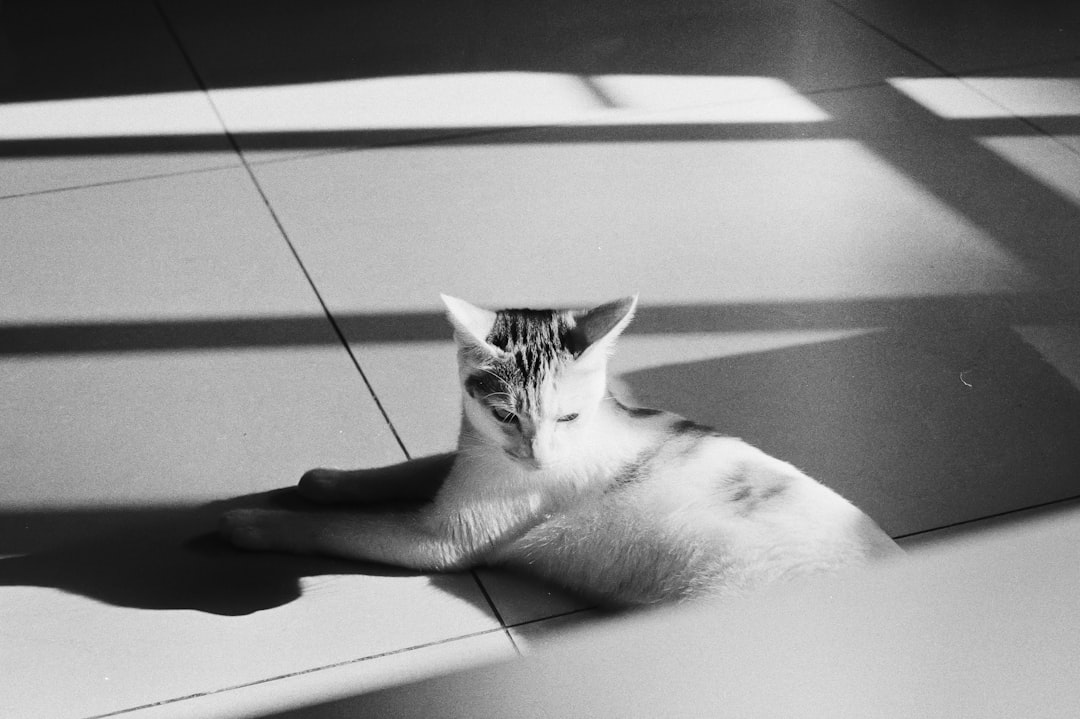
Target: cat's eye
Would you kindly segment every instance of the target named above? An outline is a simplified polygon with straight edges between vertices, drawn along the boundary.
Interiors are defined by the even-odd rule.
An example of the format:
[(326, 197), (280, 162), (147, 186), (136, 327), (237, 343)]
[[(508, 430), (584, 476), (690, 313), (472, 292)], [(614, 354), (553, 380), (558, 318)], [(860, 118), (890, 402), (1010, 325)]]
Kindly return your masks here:
[(577, 419), (579, 415), (576, 413), (571, 413), (566, 415), (559, 417), (557, 421), (560, 422), (569, 422), (573, 421)]
[(497, 407), (491, 407), (491, 411), (494, 417), (499, 421), (505, 423), (517, 423), (518, 419), (517, 415)]

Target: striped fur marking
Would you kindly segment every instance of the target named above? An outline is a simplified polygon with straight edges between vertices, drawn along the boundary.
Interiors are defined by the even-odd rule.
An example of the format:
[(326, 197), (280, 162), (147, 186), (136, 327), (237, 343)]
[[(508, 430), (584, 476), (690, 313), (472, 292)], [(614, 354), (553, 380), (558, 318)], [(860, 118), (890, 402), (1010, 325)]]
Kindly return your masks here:
[(666, 447), (666, 443), (662, 439), (641, 452), (631, 461), (621, 468), (614, 476), (614, 483), (609, 487), (608, 491), (629, 486), (649, 478), (651, 465)]
[(737, 506), (737, 514), (742, 517), (748, 517), (769, 501), (784, 494), (787, 489), (787, 484), (778, 483), (759, 488), (755, 488), (748, 484), (743, 484), (729, 495), (728, 500)]
[(485, 363), (466, 379), (466, 389), (474, 398), (483, 399), (499, 397), (498, 403), (520, 414), (536, 410), (539, 406), (540, 388), (544, 381), (551, 377), (554, 369), (574, 357), (566, 342), (574, 323), (563, 312), (552, 310), (511, 309), (499, 311), (486, 341), (505, 353), (504, 357)]

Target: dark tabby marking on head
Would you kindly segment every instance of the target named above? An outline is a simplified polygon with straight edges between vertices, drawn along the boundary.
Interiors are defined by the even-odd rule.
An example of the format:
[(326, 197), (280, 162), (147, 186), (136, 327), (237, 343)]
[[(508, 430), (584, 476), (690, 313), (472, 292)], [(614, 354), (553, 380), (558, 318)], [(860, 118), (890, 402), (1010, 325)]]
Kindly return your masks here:
[(485, 399), (491, 396), (505, 392), (506, 389), (505, 380), (487, 371), (482, 371), (468, 376), (465, 381), (465, 389), (470, 396), (476, 399)]
[(504, 405), (508, 411), (529, 412), (538, 406), (540, 384), (555, 366), (570, 359), (573, 353), (568, 349), (566, 339), (573, 325), (565, 313), (553, 310), (509, 309), (497, 312), (492, 327), (484, 341), (505, 353), (497, 357), (487, 356), (476, 363), (476, 371), (466, 377), (464, 384), (466, 392), (476, 400), (494, 400), (493, 404)]
[(553, 310), (514, 309), (499, 311), (486, 341), (509, 354), (516, 369), (522, 378), (533, 379), (543, 376), (555, 364), (573, 357), (573, 352), (566, 342), (571, 328), (564, 313)]

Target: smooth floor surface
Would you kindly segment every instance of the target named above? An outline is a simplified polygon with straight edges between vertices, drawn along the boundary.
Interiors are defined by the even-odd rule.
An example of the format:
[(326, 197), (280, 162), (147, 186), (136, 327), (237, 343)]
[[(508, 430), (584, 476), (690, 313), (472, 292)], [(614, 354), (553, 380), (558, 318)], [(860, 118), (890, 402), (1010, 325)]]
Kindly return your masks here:
[(616, 387), (629, 399), (682, 412), (794, 462), (857, 503), (916, 554), (932, 544), (994, 535), (988, 518), (1080, 497), (1080, 66), (1076, 4), (790, 0), (504, 4), (436, 2), (353, 3), (0, 1), (0, 685), (0, 716), (32, 718), (264, 716), (532, 652), (557, 633), (598, 620), (584, 601), (526, 579), (488, 570), (438, 577), (334, 560), (235, 553), (211, 534), (224, 508), (284, 504), (305, 469), (386, 464), (452, 448), (459, 412), (453, 349), (438, 298), (440, 291), (491, 306), (580, 306), (640, 292), (642, 308), (613, 359)]

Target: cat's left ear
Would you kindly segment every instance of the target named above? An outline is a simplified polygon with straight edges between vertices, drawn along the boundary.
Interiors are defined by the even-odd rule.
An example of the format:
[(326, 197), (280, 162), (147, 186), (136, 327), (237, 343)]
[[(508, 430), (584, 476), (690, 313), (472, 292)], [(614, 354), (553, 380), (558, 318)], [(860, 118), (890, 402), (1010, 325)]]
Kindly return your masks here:
[(637, 306), (638, 294), (585, 310), (572, 313), (576, 324), (571, 334), (574, 338), (575, 354), (580, 358), (609, 355), (614, 346), (615, 341), (632, 319)]
[(463, 300), (443, 294), (439, 294), (447, 309), (447, 315), (455, 330), (455, 334), (459, 342), (469, 347), (481, 349), (491, 354), (500, 354), (497, 349), (486, 341), (497, 318), (496, 313), (473, 305)]

